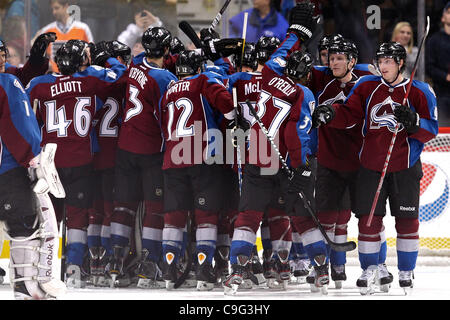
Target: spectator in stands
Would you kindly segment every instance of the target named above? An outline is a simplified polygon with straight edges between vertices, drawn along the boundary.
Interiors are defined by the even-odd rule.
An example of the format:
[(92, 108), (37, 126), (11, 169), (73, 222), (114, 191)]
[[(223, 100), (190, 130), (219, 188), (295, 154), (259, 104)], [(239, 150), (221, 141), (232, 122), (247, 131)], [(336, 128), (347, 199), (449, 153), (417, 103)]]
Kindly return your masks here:
[(56, 52), (62, 45), (62, 44), (71, 39), (77, 39), (89, 42), (94, 42), (94, 40), (89, 26), (85, 23), (76, 20), (69, 13), (70, 0), (49, 0), (52, 13), (55, 19), (56, 20), (43, 28), (35, 35), (37, 36), (43, 33), (50, 32), (56, 32), (57, 40), (49, 46), (47, 53), (50, 58), (50, 67), (51, 71), (59, 71), (53, 58)]
[(162, 22), (159, 18), (155, 16), (148, 10), (144, 9), (140, 6), (134, 6), (135, 13), (134, 14), (134, 23), (129, 24), (126, 29), (120, 33), (117, 40), (127, 45), (132, 49), (138, 41), (139, 43), (144, 31), (151, 27), (159, 27), (164, 26)]
[[(5, 15), (5, 20), (12, 17), (25, 17), (25, 1), (23, 0), (14, 0), (10, 5)], [(31, 21), (30, 19), (31, 27), (31, 34), (33, 35), (38, 31), (39, 27), (39, 10), (37, 2), (37, 0), (32, 0), (31, 3)]]
[(261, 36), (273, 36), (278, 38), (282, 41), (285, 38), (287, 30), (289, 26), (285, 18), (276, 10), (272, 1), (270, 0), (253, 0), (253, 8), (240, 12), (229, 20), (229, 37), (241, 37), (243, 28), (244, 16), (245, 12), (248, 12), (248, 21), (247, 26), (246, 41), (256, 43)]
[(397, 23), (393, 30), (391, 40), (399, 43), (404, 46), (407, 53), (406, 64), (403, 74), (404, 77), (409, 78), (411, 74), (418, 52), (418, 48), (414, 44), (413, 29), (410, 23), (405, 21)]
[(442, 15), (441, 21), (443, 25), (442, 29), (431, 36), (427, 42), (426, 47), (426, 74), (432, 79), (433, 87), (437, 97), (438, 114), (439, 116), (439, 126), (450, 126), (450, 0), (445, 6)]

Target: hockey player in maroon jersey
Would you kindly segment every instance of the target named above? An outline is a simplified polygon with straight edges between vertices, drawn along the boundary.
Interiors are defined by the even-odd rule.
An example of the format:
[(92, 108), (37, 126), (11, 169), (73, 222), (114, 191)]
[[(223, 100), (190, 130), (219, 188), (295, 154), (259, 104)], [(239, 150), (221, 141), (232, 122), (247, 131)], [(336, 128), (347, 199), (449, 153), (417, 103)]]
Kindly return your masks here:
[[(281, 156), (286, 157), (288, 152), (295, 177), (289, 181), (285, 172), (279, 170), (280, 160), (258, 123), (253, 126), (250, 140), (249, 163), (245, 168), (239, 215), (235, 223), (230, 255), (232, 270), (230, 275), (223, 283), (226, 294), (233, 294), (241, 283), (245, 266), (249, 261), (252, 249), (263, 214), (273, 199), (271, 195), (281, 193), (286, 187), (290, 192), (290, 206), (285, 209), (290, 215), (295, 208), (295, 214), (301, 214), (294, 221), (298, 226), (297, 230), (305, 235), (307, 252), (318, 271), (317, 281), (319, 285), (326, 285), (328, 281), (328, 268), (326, 260), (326, 247), (321, 235), (310, 218), (302, 215), (297, 209), (303, 206), (298, 198), (298, 192), (305, 191), (311, 198), (312, 192), (311, 172), (307, 163), (307, 158), (310, 154), (309, 143), (309, 131), (311, 127), (311, 112), (315, 105), (315, 101), (311, 91), (298, 83), (303, 76), (307, 75), (312, 64), (312, 57), (296, 50), (300, 45), (300, 40), (304, 42), (309, 39), (314, 22), (312, 16), (314, 6), (309, 1), (301, 3), (292, 9), (289, 32), (286, 39), (265, 65), (262, 72), (263, 78), (257, 113), (268, 130), (268, 136), (278, 144)], [(290, 276), (288, 259), (290, 242), (289, 247), (273, 252), (276, 260), (281, 282), (287, 283)], [(266, 159), (261, 150), (273, 158)], [(275, 159), (275, 163), (270, 163), (271, 159)]]
[[(351, 209), (354, 202), (355, 183), (359, 164), (358, 154), (362, 144), (361, 122), (350, 128), (338, 129), (325, 126), (319, 128), (318, 137), (318, 168), (316, 186), (316, 200), (318, 217), (331, 239), (340, 243), (347, 241), (347, 224), (351, 216)], [(344, 102), (358, 79), (362, 76), (372, 74), (368, 65), (357, 64), (358, 51), (354, 43), (338, 35), (327, 39), (327, 49), (329, 63), (328, 67), (318, 66), (313, 69), (312, 79), (309, 86), (315, 95), (319, 104)], [(342, 282), (346, 280), (345, 268), (346, 258), (345, 252), (337, 252), (331, 249), (330, 256), (331, 277), (335, 282), (337, 288), (341, 288)], [(381, 244), (384, 249), (380, 252), (379, 273), (382, 282), (391, 282), (392, 280), (384, 264), (386, 252), (386, 243)], [(307, 277), (308, 282), (313, 282), (313, 277)], [(384, 233), (380, 237), (385, 238)]]
[[(123, 89), (118, 90), (114, 90), (106, 100), (102, 109), (97, 112), (94, 118), (93, 123), (96, 141), (99, 149), (94, 155), (94, 169), (92, 182), (95, 186), (93, 189), (93, 206), (89, 211), (89, 225), (87, 231), (90, 266), (89, 270), (91, 275), (93, 284), (100, 286), (108, 286), (109, 277), (105, 273), (105, 268), (109, 261), (112, 254), (112, 250), (110, 240), (110, 226), (113, 207), (114, 170), (120, 124), (123, 114), (125, 102), (126, 77), (122, 76), (120, 80), (124, 82)], [(126, 45), (115, 40), (110, 42), (104, 42), (97, 43), (94, 47), (103, 49), (105, 55), (94, 57), (97, 59), (91, 63), (102, 67), (109, 66), (107, 60), (109, 56), (116, 58), (119, 62), (126, 66), (129, 64), (131, 57), (131, 49)]]
[(202, 56), (194, 51), (184, 51), (177, 58), (176, 69), (179, 81), (171, 85), (160, 101), (161, 115), (161, 126), (164, 133), (165, 145), (163, 169), (164, 175), (164, 206), (163, 255), (163, 274), (167, 289), (171, 289), (178, 278), (176, 264), (180, 257), (183, 240), (183, 229), (185, 228), (188, 210), (194, 213), (196, 230), (195, 236), (197, 245), (196, 252), (197, 263), (196, 277), (198, 290), (211, 290), (217, 280), (211, 265), (216, 247), (218, 214), (222, 204), (221, 185), (223, 172), (220, 164), (223, 160), (222, 148), (219, 140), (223, 141), (216, 114), (221, 113), (228, 121), (231, 128), (236, 123), (232, 97), (221, 82), (207, 73), (200, 73), (204, 61)]
[(27, 61), (23, 67), (16, 67), (8, 63), (7, 60), (9, 52), (6, 43), (2, 40), (0, 40), (0, 72), (8, 73), (17, 76), (24, 86), (27, 86), (30, 80), (35, 77), (45, 74), (48, 69), (48, 64), (49, 60), (45, 56), (48, 45), (56, 40), (56, 35), (52, 32), (42, 34), (36, 38), (30, 51), (30, 55)]
[[(320, 105), (313, 114), (313, 122), (320, 124), (326, 124), (330, 127), (343, 129), (362, 124), (363, 142), (360, 152), (360, 166), (356, 183), (355, 202), (353, 210), (359, 220), (359, 229), (358, 244), (359, 258), (363, 272), (356, 284), (363, 295), (373, 292), (381, 247), (380, 233), (383, 227), (383, 217), (386, 211), (386, 200), (390, 203), (391, 215), (395, 217), (395, 226), (397, 233), (397, 251), (400, 287), (412, 288), (413, 271), (417, 260), (419, 241), (419, 222), (418, 218), (420, 185), (422, 174), (420, 156), (424, 143), (435, 137), (438, 131), (438, 127), (435, 95), (428, 84), (414, 80), (405, 106), (403, 103), (407, 87), (411, 80), (403, 77), (401, 73), (405, 66), (406, 52), (401, 44), (394, 42), (381, 44), (376, 53), (376, 63), (381, 76), (364, 76), (354, 86), (344, 103), (326, 104)], [(387, 169), (387, 174), (383, 184), (371, 224), (368, 224), (369, 215), (395, 127), (400, 125)]]
[[(91, 206), (92, 192), (90, 181), (92, 170), (93, 154), (91, 150), (91, 126), (94, 115), (103, 105), (111, 91), (116, 90), (117, 81), (127, 68), (113, 58), (107, 59), (114, 69), (107, 69), (97, 66), (89, 66), (90, 61), (87, 50), (87, 43), (79, 40), (70, 40), (57, 51), (57, 63), (61, 74), (50, 74), (34, 78), (27, 88), (27, 93), (35, 108), (37, 117), (42, 129), (42, 145), (52, 142), (59, 144), (55, 159), (55, 164), (67, 194), (65, 200), (55, 199), (54, 204), (60, 221), (63, 216), (62, 212), (64, 209), (67, 225), (67, 250), (66, 255), (67, 269), (66, 280), (69, 286), (83, 286), (83, 279), (79, 279), (84, 256), (87, 250), (87, 242), (88, 210)], [(94, 56), (101, 54), (94, 52)]]
[(170, 32), (164, 28), (157, 27), (146, 30), (141, 40), (146, 53), (139, 61), (135, 60), (128, 73), (126, 96), (126, 105), (123, 122), (120, 129), (116, 162), (115, 179), (115, 203), (113, 215), (111, 221), (111, 243), (113, 250), (113, 260), (109, 272), (112, 277), (118, 281), (116, 285), (122, 286), (130, 283), (128, 276), (123, 269), (124, 260), (128, 255), (131, 232), (139, 203), (143, 200), (145, 207), (142, 234), (142, 259), (137, 270), (138, 282), (138, 287), (146, 288), (158, 285), (154, 280), (158, 278), (159, 270), (158, 264), (161, 256), (161, 248), (162, 230), (164, 225), (163, 216), (163, 178), (161, 169), (163, 158), (164, 143), (160, 126), (158, 104), (162, 95), (167, 89), (170, 83), (177, 81), (177, 77), (163, 67), (163, 59), (169, 52), (171, 37)]

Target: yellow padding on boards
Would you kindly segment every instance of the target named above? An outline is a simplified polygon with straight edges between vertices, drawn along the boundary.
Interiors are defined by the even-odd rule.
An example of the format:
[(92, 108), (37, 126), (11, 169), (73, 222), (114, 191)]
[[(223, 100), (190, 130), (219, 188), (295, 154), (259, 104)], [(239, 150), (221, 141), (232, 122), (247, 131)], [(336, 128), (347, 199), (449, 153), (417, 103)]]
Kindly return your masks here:
[[(433, 238), (428, 237), (420, 239), (420, 247), (422, 248), (426, 247), (426, 248), (434, 250), (445, 249), (450, 249), (450, 238), (443, 238), (439, 237)], [(9, 248), (10, 250), (9, 241), (4, 240), (2, 251), (0, 257), (1, 258), (9, 258)], [(388, 247), (395, 247), (396, 243), (396, 238), (387, 238), (387, 243)], [(257, 249), (258, 251), (263, 250), (261, 238), (259, 236), (256, 241)], [(59, 242), (58, 257), (61, 258), (61, 243), (62, 239), (60, 237)], [(348, 239), (357, 242), (357, 238), (350, 238)]]

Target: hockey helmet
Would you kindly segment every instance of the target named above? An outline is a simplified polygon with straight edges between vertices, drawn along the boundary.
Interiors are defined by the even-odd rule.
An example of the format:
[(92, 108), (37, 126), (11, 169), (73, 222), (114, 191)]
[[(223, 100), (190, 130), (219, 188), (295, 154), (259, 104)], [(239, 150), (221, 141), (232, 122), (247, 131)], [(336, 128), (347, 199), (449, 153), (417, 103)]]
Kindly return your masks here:
[(180, 52), (178, 56), (175, 64), (176, 74), (178, 76), (185, 76), (194, 75), (198, 73), (199, 68), (202, 69), (203, 64), (205, 61), (204, 57), (200, 53), (195, 50), (187, 50)]
[(128, 64), (131, 58), (131, 48), (127, 45), (119, 41), (115, 40), (112, 40), (110, 44), (112, 51), (114, 57), (121, 57), (124, 61), (127, 65)]
[[(400, 60), (406, 61), (406, 56), (407, 56), (405, 48), (400, 43), (396, 42), (386, 42), (381, 44), (379, 48), (377, 49), (375, 57), (376, 64), (378, 65), (378, 60), (381, 58), (385, 57), (389, 58), (393, 58), (396, 63), (400, 65)], [(402, 69), (406, 66), (405, 65), (404, 63)]]
[(160, 27), (154, 27), (146, 30), (143, 35), (141, 41), (147, 56), (150, 57), (158, 58), (163, 56), (166, 48), (170, 48), (171, 41), (172, 39), (171, 34), (166, 28)]
[(55, 57), (55, 61), (61, 74), (66, 75), (70, 75), (77, 72), (87, 58), (87, 54), (86, 49), (88, 45), (87, 43), (81, 40), (73, 40), (68, 41), (61, 46), (57, 51)]
[(264, 64), (270, 57), (278, 47), (280, 45), (281, 41), (276, 37), (271, 37), (264, 36), (260, 37), (256, 44), (256, 58), (259, 63)]
[(295, 51), (288, 57), (285, 71), (285, 75), (289, 77), (294, 79), (299, 80), (305, 76), (309, 73), (312, 67), (313, 63), (313, 57), (309, 53), (302, 51)]
[(348, 40), (343, 38), (335, 41), (330, 42), (328, 46), (328, 54), (330, 55), (331, 53), (344, 54), (347, 56), (348, 60), (350, 60), (353, 58), (358, 59), (358, 50), (355, 44), (350, 40)]
[(240, 62), (242, 58), (242, 64), (251, 68), (254, 70), (257, 68), (256, 51), (256, 47), (254, 43), (249, 42), (245, 43), (243, 58), (242, 55), (242, 51), (238, 51), (237, 58)]

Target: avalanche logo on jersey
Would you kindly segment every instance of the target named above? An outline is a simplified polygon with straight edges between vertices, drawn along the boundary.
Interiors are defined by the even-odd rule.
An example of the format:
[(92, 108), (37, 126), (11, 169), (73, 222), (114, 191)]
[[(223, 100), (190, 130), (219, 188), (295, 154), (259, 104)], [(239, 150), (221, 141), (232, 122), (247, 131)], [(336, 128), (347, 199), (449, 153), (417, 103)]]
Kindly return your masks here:
[[(393, 113), (394, 108), (402, 104), (393, 101), (389, 95), (384, 101), (380, 103), (375, 105), (371, 110), (370, 115), (370, 129), (379, 129), (383, 127), (387, 127), (389, 131), (394, 132), (397, 122)], [(400, 125), (399, 130), (400, 132), (403, 128), (403, 125)]]
[(423, 169), (424, 175), (420, 184), (420, 195), (419, 220), (421, 222), (427, 222), (437, 218), (444, 212), (445, 212), (449, 204), (449, 180), (447, 175), (444, 170), (434, 163), (423, 162)]

